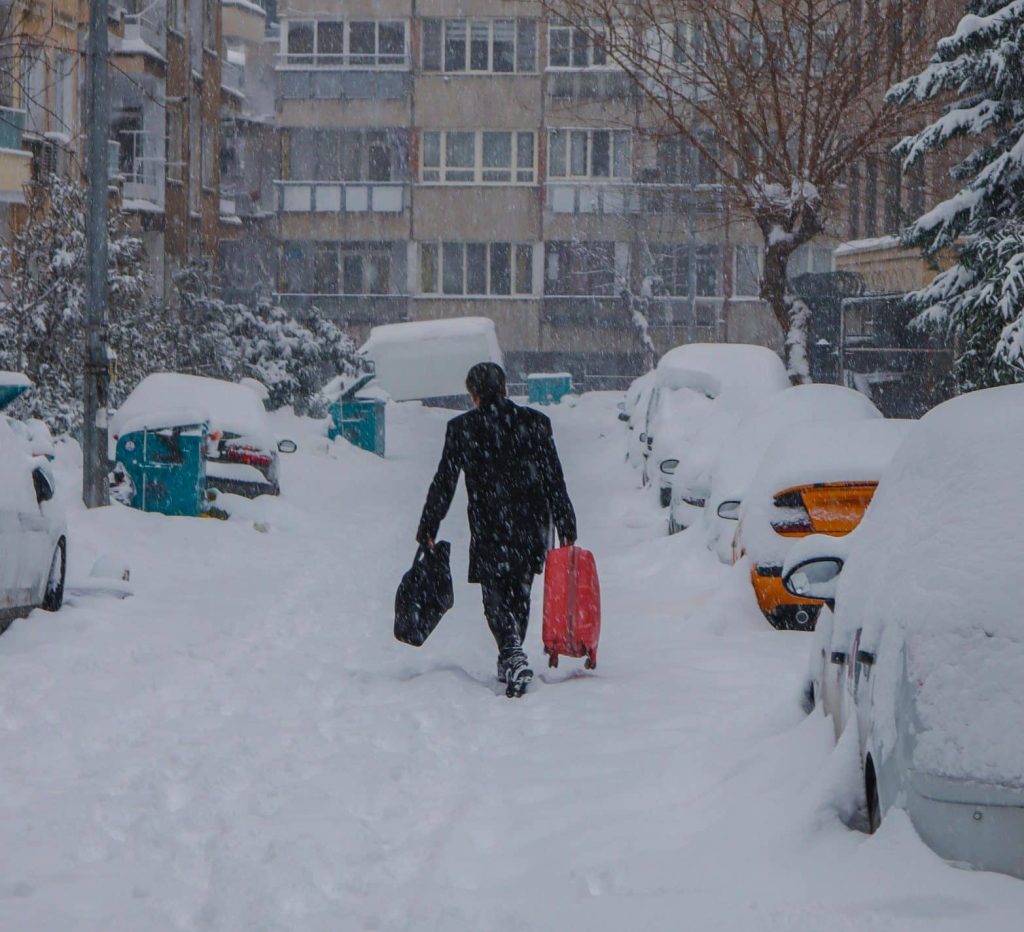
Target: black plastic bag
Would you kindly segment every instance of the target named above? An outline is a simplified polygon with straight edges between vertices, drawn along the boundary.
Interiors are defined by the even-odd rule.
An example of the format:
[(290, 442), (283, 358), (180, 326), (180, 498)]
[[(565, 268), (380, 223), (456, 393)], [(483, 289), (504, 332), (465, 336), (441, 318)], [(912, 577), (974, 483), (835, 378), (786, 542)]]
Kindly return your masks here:
[(396, 639), (412, 646), (421, 646), (433, 631), (443, 616), (454, 604), (454, 595), (449, 561), (450, 557), (450, 544), (446, 540), (435, 543), (433, 550), (421, 546), (418, 550), (412, 566), (404, 575), (396, 593), (394, 631)]

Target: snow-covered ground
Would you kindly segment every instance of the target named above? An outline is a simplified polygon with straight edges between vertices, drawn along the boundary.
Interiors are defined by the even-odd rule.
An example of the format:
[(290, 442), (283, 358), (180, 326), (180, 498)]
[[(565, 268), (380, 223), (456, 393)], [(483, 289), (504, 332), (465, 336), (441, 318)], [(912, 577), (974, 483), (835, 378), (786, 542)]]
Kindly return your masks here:
[(422, 650), (391, 639), (393, 590), (414, 554), (413, 534), (449, 414), (412, 405), (389, 406), (387, 460), (318, 438), (316, 425), (280, 415), (276, 427), (301, 443), (300, 453), (282, 460), (282, 499), (247, 503), (230, 522), (162, 518), (117, 507), (94, 513), (71, 510), (70, 574), (82, 578), (102, 553), (131, 566), (134, 597), (74, 596), (57, 616), (37, 612), (0, 637), (0, 930), (42, 932), (134, 930), (436, 930), (440, 932), (495, 930), (899, 930), (1019, 930), (1024, 912), (1024, 884), (1006, 877), (954, 869), (934, 856), (897, 812), (874, 838), (851, 832), (838, 819), (851, 794), (826, 721), (801, 714), (798, 699), (809, 643), (805, 634), (775, 632), (761, 620), (743, 570), (722, 567), (689, 532), (665, 538), (662, 514), (623, 461), (625, 438), (611, 395), (591, 395), (551, 411), (584, 544), (597, 553), (603, 584), (604, 626), (598, 671), (585, 675), (576, 661), (547, 672), (540, 649), (540, 579), (528, 647), (540, 675), (525, 700), (506, 701), (494, 681), (494, 647), (481, 616), (479, 589), (465, 584), (467, 530), (461, 492), (441, 533), (453, 541), (456, 606)]

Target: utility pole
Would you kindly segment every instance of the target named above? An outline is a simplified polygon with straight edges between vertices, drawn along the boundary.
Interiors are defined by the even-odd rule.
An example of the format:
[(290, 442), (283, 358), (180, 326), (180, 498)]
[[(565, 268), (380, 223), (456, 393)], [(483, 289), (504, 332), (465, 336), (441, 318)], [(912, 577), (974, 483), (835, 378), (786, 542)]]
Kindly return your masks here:
[(109, 376), (109, 360), (107, 342), (107, 296), (108, 144), (110, 113), (108, 59), (107, 0), (89, 0), (90, 9), (87, 54), (87, 141), (86, 164), (88, 179), (86, 230), (86, 334), (84, 379), (83, 464), (83, 499), (86, 506), (92, 508), (109, 504), (107, 433), (107, 415)]

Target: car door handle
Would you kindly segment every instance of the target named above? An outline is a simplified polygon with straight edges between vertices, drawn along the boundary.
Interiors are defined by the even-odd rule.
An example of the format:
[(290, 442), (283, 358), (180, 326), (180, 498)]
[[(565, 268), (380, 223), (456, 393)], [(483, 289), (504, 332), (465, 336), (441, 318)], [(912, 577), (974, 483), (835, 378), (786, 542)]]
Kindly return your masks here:
[(864, 650), (858, 650), (857, 655), (857, 662), (867, 666), (872, 666), (875, 662), (875, 654), (872, 652)]
[(847, 659), (847, 653), (839, 651), (835, 651), (831, 653), (830, 661), (832, 664), (839, 665), (845, 664)]

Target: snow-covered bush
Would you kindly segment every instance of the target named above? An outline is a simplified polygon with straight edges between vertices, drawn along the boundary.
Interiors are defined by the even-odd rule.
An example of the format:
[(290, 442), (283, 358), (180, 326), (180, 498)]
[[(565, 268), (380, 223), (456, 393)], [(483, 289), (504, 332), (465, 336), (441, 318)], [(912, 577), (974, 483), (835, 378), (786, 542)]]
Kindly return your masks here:
[(970, 0), (967, 12), (951, 35), (939, 41), (930, 64), (919, 74), (891, 88), (888, 97), (893, 102), (940, 100), (957, 95), (940, 116), (919, 132), (902, 140), (896, 149), (908, 171), (928, 153), (945, 149), (954, 142), (967, 151), (950, 174), (964, 185), (957, 193), (922, 215), (904, 233), (904, 241), (933, 256), (946, 249), (954, 248), (958, 262), (910, 297), (920, 311), (919, 324), (937, 326), (961, 343), (953, 374), (959, 389), (969, 390), (1024, 380), (1024, 86), (1019, 75), (1024, 54), (1024, 0)]
[[(44, 419), (55, 433), (75, 431), (81, 422), (86, 270), (85, 263), (85, 191), (81, 186), (54, 174), (45, 185), (32, 185), (28, 190), (27, 217), (20, 230), (0, 245), (0, 369), (24, 370), (36, 386), (13, 405), (11, 414)], [(113, 384), (114, 402), (120, 388), (129, 389), (141, 374), (159, 362), (166, 343), (144, 335), (161, 327), (159, 311), (146, 307), (142, 242), (128, 231), (121, 216), (113, 213), (108, 224), (109, 339), (119, 361), (120, 381)]]

